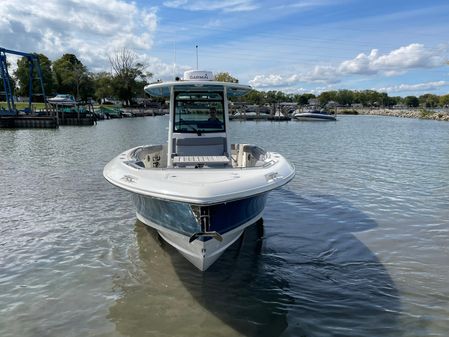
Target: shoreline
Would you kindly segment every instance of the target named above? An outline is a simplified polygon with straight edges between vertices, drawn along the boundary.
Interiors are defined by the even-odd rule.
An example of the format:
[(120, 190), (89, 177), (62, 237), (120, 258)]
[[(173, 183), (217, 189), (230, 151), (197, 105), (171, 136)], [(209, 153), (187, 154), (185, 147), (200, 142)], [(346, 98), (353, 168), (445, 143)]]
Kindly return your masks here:
[(423, 119), (445, 121), (449, 121), (449, 112), (435, 112), (427, 110), (421, 109), (394, 109), (378, 108), (374, 109), (370, 108), (359, 108), (355, 109), (337, 109), (337, 115), (374, 115), (395, 117), (410, 118)]

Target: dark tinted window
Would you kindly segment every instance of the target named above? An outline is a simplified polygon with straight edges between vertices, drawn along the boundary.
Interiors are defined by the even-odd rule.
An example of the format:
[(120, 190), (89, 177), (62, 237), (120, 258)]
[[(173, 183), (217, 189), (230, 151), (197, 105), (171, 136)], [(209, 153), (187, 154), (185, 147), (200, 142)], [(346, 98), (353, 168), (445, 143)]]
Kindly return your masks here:
[(175, 107), (174, 128), (174, 132), (199, 132), (203, 133), (208, 132), (221, 132), (225, 131), (223, 100), (222, 93), (210, 92), (203, 93), (199, 92), (180, 92), (175, 94)]

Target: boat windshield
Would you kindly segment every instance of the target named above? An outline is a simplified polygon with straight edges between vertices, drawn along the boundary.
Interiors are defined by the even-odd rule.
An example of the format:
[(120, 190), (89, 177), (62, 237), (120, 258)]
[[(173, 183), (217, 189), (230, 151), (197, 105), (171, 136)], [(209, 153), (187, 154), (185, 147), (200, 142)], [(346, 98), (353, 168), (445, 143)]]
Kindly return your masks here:
[(179, 92), (175, 94), (175, 101), (174, 132), (187, 133), (197, 133), (220, 132), (224, 132), (225, 130), (224, 116), (223, 93), (221, 92)]

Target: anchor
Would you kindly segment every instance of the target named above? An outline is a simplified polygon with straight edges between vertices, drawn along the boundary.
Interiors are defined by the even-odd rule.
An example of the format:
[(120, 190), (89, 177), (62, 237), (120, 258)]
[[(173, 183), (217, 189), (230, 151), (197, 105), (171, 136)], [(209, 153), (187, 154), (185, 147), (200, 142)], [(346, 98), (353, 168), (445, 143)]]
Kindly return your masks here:
[(213, 238), (221, 242), (223, 241), (223, 237), (218, 232), (214, 231), (210, 231), (210, 211), (209, 207), (192, 207), (192, 210), (194, 213), (198, 223), (201, 225), (201, 231), (193, 234), (192, 235), (189, 240), (189, 243), (191, 243), (199, 238), (204, 237), (208, 237)]
[(218, 232), (214, 231), (211, 231), (207, 232), (201, 232), (195, 233), (190, 237), (189, 242), (190, 243), (201, 237), (210, 237), (215, 239), (221, 242), (223, 241), (223, 238)]

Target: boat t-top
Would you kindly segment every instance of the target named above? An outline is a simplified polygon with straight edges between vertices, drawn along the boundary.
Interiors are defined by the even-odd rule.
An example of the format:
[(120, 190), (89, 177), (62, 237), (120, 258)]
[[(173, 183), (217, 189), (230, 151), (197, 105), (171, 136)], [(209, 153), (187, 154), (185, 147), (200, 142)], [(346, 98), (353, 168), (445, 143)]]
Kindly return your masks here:
[(280, 153), (268, 152), (257, 146), (250, 144), (232, 144), (229, 131), (228, 97), (244, 96), (252, 87), (235, 83), (215, 81), (212, 72), (193, 70), (185, 72), (183, 80), (153, 83), (145, 87), (145, 91), (152, 96), (170, 98), (168, 140), (167, 144), (145, 145), (130, 149), (120, 154), (105, 166), (103, 175), (110, 183), (132, 193), (138, 219), (158, 231), (159, 235), (198, 268), (203, 271), (215, 262), (225, 250), (240, 237), (245, 228), (262, 218), (268, 192), (289, 182), (295, 176), (295, 169)]

